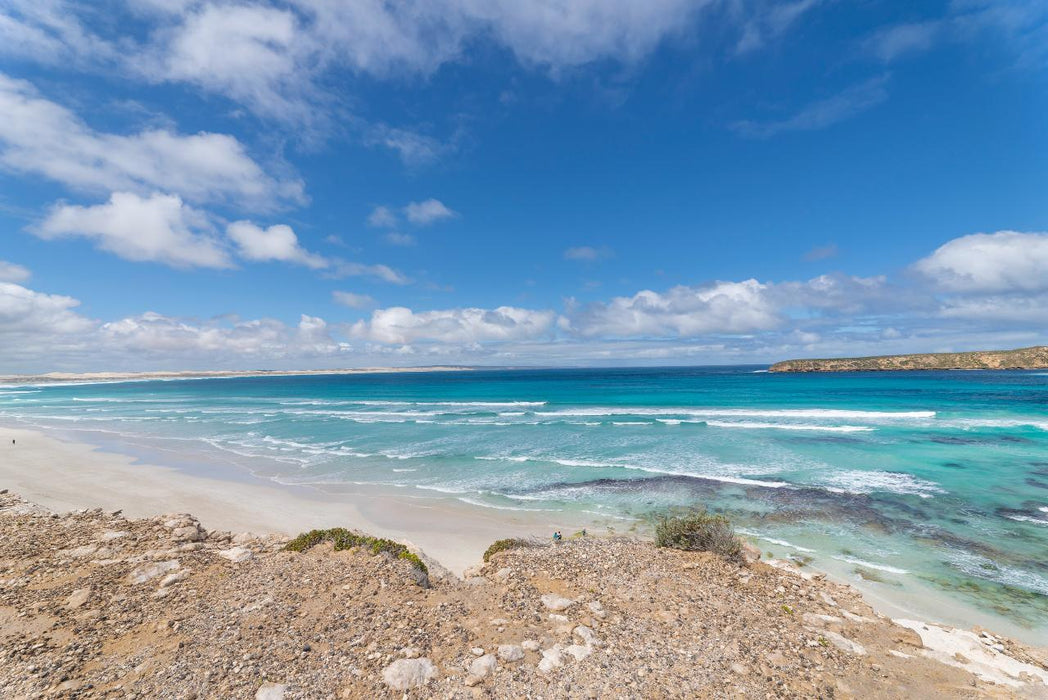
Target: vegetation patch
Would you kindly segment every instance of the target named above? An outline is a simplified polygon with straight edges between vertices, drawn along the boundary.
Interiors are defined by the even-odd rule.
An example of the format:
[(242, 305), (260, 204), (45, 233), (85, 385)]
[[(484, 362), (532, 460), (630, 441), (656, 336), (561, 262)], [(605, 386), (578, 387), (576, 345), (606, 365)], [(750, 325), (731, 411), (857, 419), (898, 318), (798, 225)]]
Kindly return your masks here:
[(491, 544), (483, 554), (483, 561), (488, 562), (492, 556), (500, 552), (518, 548), (534, 546), (529, 540), (518, 538), (507, 538), (498, 540)]
[(332, 542), (335, 550), (344, 550), (358, 547), (368, 550), (373, 554), (385, 553), (395, 558), (407, 561), (420, 575), (416, 577), (417, 582), (424, 587), (428, 587), (428, 569), (423, 561), (403, 544), (387, 539), (374, 537), (353, 532), (344, 528), (332, 528), (321, 530), (313, 530), (301, 534), (287, 543), (283, 549), (287, 551), (303, 552), (323, 542)]
[(730, 521), (722, 515), (714, 515), (700, 509), (677, 515), (664, 516), (657, 519), (655, 526), (655, 542), (656, 546), (691, 551), (710, 551), (736, 563), (744, 563), (742, 542), (735, 534)]

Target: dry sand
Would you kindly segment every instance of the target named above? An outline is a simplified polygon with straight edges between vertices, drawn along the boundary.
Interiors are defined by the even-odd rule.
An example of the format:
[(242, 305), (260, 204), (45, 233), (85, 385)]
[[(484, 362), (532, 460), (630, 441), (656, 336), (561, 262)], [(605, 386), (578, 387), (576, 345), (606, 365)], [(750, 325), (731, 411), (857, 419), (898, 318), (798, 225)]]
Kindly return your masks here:
[(83, 508), (122, 509), (129, 517), (149, 517), (175, 511), (192, 513), (212, 527), (232, 531), (271, 532), (291, 536), (312, 528), (349, 527), (412, 544), (456, 574), (477, 563), (486, 547), (494, 540), (514, 536), (545, 535), (557, 528), (567, 529), (567, 524), (544, 522), (526, 514), (501, 511), (490, 515), (449, 498), (420, 499), (392, 494), (385, 490), (356, 487), (353, 493), (326, 494), (312, 488), (278, 485), (227, 466), (222, 478), (208, 478), (169, 467), (140, 463), (128, 456), (106, 452), (85, 444), (60, 440), (37, 431), (0, 426), (0, 488), (7, 488), (57, 512)]

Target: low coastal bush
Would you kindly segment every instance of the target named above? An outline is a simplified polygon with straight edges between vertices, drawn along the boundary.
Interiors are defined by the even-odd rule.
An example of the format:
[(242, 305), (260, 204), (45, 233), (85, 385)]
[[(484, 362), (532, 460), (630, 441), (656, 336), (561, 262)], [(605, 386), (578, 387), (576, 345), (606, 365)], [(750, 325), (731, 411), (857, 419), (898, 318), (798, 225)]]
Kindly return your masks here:
[(489, 546), (483, 555), (483, 561), (488, 562), (492, 555), (512, 549), (533, 546), (533, 543), (527, 540), (518, 538), (509, 538), (496, 541)]
[(734, 562), (743, 563), (743, 546), (726, 517), (719, 515), (712, 515), (703, 510), (696, 510), (684, 514), (665, 516), (658, 518), (655, 525), (655, 544), (660, 547), (673, 548), (688, 551), (710, 551)]
[(332, 528), (323, 530), (313, 530), (301, 534), (287, 543), (283, 549), (287, 551), (302, 552), (323, 542), (332, 542), (335, 550), (343, 550), (360, 547), (369, 551), (373, 554), (385, 553), (395, 558), (407, 561), (419, 575), (416, 579), (420, 586), (428, 587), (428, 569), (424, 562), (404, 545), (391, 540), (359, 534), (344, 528)]

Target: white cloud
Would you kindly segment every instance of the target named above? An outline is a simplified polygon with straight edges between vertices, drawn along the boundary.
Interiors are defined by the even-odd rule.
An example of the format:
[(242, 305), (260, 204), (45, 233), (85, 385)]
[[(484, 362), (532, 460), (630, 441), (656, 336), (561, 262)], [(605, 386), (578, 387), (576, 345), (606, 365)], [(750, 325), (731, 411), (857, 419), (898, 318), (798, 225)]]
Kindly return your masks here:
[(169, 362), (173, 359), (190, 358), (196, 363), (209, 361), (216, 366), (230, 366), (249, 358), (273, 360), (304, 358), (320, 355), (336, 354), (349, 350), (348, 345), (333, 340), (323, 319), (302, 314), (299, 325), (292, 327), (273, 319), (228, 322), (220, 319), (204, 322), (169, 317), (148, 312), (140, 315), (102, 324), (97, 331), (102, 350), (116, 357), (122, 353), (144, 353), (147, 360)]
[(719, 282), (703, 287), (677, 286), (662, 294), (647, 289), (629, 297), (616, 297), (607, 302), (589, 305), (573, 315), (569, 326), (573, 332), (586, 337), (604, 336), (619, 337), (639, 336), (652, 337), (674, 336), (690, 337), (708, 333), (745, 333), (776, 328), (783, 322), (769, 294), (769, 286), (752, 279), (741, 282)]
[(803, 260), (809, 262), (820, 261), (838, 256), (839, 250), (838, 245), (834, 243), (830, 243), (822, 246), (817, 246), (804, 253)]
[(158, 262), (180, 268), (197, 267), (232, 268), (232, 262), (224, 246), (210, 232), (210, 226), (205, 215), (183, 203), (179, 196), (156, 194), (145, 197), (126, 192), (114, 192), (106, 204), (91, 206), (59, 205), (53, 208), (43, 222), (30, 229), (34, 234), (45, 239), (64, 237), (82, 237), (95, 241), (100, 248), (129, 260)]
[(819, 130), (848, 119), (872, 108), (886, 100), (889, 95), (886, 88), (887, 76), (881, 76), (850, 87), (831, 97), (808, 104), (792, 115), (786, 118), (766, 121), (748, 120), (739, 121), (731, 126), (735, 131), (744, 136), (754, 138), (768, 138), (783, 132)]
[(606, 247), (579, 246), (569, 248), (564, 251), (563, 257), (568, 260), (591, 262), (601, 259), (613, 257), (614, 253), (610, 248)]
[(336, 290), (332, 294), (334, 301), (349, 308), (360, 309), (372, 307), (376, 305), (376, 301), (371, 296)]
[[(78, 333), (90, 328), (92, 322), (73, 311), (81, 302), (68, 296), (40, 293), (14, 283), (0, 282), (0, 337), (9, 339), (17, 335), (29, 333), (42, 333), (58, 335)], [(17, 348), (13, 343), (3, 342), (5, 349), (14, 352)]]
[(395, 152), (406, 166), (415, 167), (426, 165), (438, 160), (442, 156), (455, 150), (456, 146), (454, 142), (446, 143), (435, 138), (410, 129), (394, 127), (384, 124), (378, 124), (368, 127), (364, 136), (364, 141), (366, 145), (383, 147)]
[(368, 225), (377, 228), (391, 228), (396, 226), (398, 222), (396, 214), (389, 208), (385, 206), (376, 206), (368, 216), (367, 221)]
[(405, 206), (403, 210), (407, 220), (413, 224), (421, 226), (428, 225), (444, 219), (454, 218), (457, 214), (437, 199), (432, 198), (419, 202), (411, 202)]
[(891, 62), (906, 54), (922, 52), (930, 48), (944, 28), (943, 23), (936, 21), (926, 22), (901, 24), (885, 28), (877, 32), (865, 42), (866, 48), (884, 62)]
[(410, 247), (416, 245), (417, 241), (414, 235), (395, 232), (388, 232), (382, 238), (389, 244), (401, 247)]
[(23, 266), (6, 261), (0, 260), (0, 282), (12, 282), (17, 283), (27, 281), (31, 276), (31, 272)]
[(367, 264), (345, 261), (333, 261), (333, 277), (355, 277), (359, 276), (372, 277), (394, 284), (403, 285), (410, 283), (410, 279), (398, 271), (384, 264)]
[(763, 47), (767, 40), (773, 40), (782, 36), (805, 14), (819, 4), (820, 0), (796, 0), (792, 2), (773, 2), (766, 8), (761, 7), (753, 14), (752, 18), (744, 23), (741, 36), (736, 46), (736, 54), (743, 54), (751, 52)]
[(350, 328), (351, 336), (388, 344), (407, 344), (423, 341), (446, 343), (474, 343), (531, 339), (550, 335), (556, 315), (553, 311), (541, 311), (504, 306), (494, 309), (468, 308), (417, 312), (405, 307), (393, 307), (374, 311), (369, 321), (359, 321)]
[(303, 183), (297, 179), (277, 179), (267, 174), (247, 153), (243, 145), (231, 135), (204, 132), (185, 136), (166, 129), (151, 129), (128, 135), (99, 132), (91, 128), (65, 107), (41, 97), (30, 83), (0, 73), (0, 159), (0, 168), (40, 175), (78, 189), (89, 191), (133, 191), (141, 194), (159, 190), (176, 193), (188, 201), (218, 201), (269, 208), (279, 203), (304, 203)]
[(247, 260), (261, 262), (280, 261), (304, 265), (313, 269), (321, 269), (329, 266), (329, 262), (321, 256), (310, 252), (302, 248), (292, 228), (286, 225), (274, 225), (264, 229), (249, 221), (237, 221), (227, 226), (227, 234), (237, 245), (240, 256)]
[(308, 36), (304, 35), (294, 12), (264, 5), (218, 4), (207, 3), (188, 12), (180, 25), (157, 33), (161, 43), (154, 45), (151, 57), (141, 65), (143, 72), (153, 79), (188, 82), (230, 97), (264, 116), (301, 123), (313, 122), (318, 115), (308, 106), (313, 89), (307, 76), (313, 52)]
[(915, 263), (914, 268), (945, 290), (955, 292), (985, 292), (1038, 291), (1048, 289), (1048, 233), (1026, 233), (1010, 231), (1000, 231), (992, 234), (979, 233), (956, 238), (943, 245), (927, 257)]

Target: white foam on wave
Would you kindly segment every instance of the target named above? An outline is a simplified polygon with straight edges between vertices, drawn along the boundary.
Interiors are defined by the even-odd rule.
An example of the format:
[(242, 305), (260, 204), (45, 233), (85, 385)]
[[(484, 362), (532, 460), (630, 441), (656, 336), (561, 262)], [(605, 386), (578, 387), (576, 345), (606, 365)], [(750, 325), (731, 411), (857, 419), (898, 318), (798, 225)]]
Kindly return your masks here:
[(528, 508), (502, 505), (498, 505), (481, 501), (465, 496), (459, 496), (456, 500), (472, 505), (490, 509), (510, 511), (537, 512), (560, 512), (560, 509), (542, 508)]
[(1024, 515), (1008, 515), (1006, 517), (1012, 520), (1022, 522), (1028, 522), (1046, 526), (1048, 526), (1048, 520)]
[(735, 422), (711, 420), (705, 421), (708, 426), (713, 427), (741, 429), (765, 429), (801, 431), (840, 432), (844, 433), (861, 432), (871, 432), (877, 429), (866, 426), (840, 425), (831, 425), (827, 426), (806, 424), (791, 424), (743, 421)]
[(536, 411), (535, 415), (548, 417), (563, 416), (579, 417), (588, 416), (685, 416), (760, 417), (835, 419), (899, 420), (935, 418), (936, 411), (872, 411), (862, 410), (813, 408), (809, 409), (737, 409), (733, 408), (659, 407), (593, 407), (584, 408), (561, 409), (549, 411)]
[(843, 555), (834, 555), (833, 558), (842, 561), (863, 567), (894, 574), (904, 575), (910, 573), (908, 570), (888, 565), (875, 563), (854, 557)]
[[(924, 498), (929, 498), (936, 494), (947, 493), (940, 485), (906, 473), (879, 471), (847, 470), (829, 473), (823, 477), (823, 487), (832, 492), (859, 494), (867, 494), (879, 491), (918, 496)], [(812, 484), (818, 488), (820, 484)]]
[(1048, 513), (1048, 506), (1043, 506), (1045, 507), (1039, 507), (1038, 510), (1045, 513)]
[(1021, 588), (1048, 596), (1048, 579), (1035, 573), (1007, 565), (1001, 565), (986, 557), (958, 550), (951, 550), (948, 555), (949, 563), (962, 572), (975, 578), (987, 579), (1005, 585)]
[(944, 422), (936, 427), (951, 428), (956, 428), (964, 430), (974, 430), (990, 428), (1033, 428), (1048, 431), (1048, 421), (1040, 420), (1036, 418), (1016, 418), (1004, 419), (982, 418), (970, 418), (968, 419), (956, 419)]
[(815, 553), (816, 550), (791, 543), (787, 541), (766, 536), (757, 532), (741, 528), (736, 527), (735, 531), (739, 533), (759, 539), (776, 545), (783, 546), (807, 553)]

